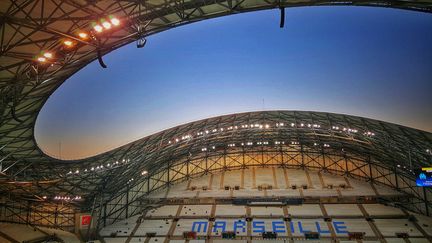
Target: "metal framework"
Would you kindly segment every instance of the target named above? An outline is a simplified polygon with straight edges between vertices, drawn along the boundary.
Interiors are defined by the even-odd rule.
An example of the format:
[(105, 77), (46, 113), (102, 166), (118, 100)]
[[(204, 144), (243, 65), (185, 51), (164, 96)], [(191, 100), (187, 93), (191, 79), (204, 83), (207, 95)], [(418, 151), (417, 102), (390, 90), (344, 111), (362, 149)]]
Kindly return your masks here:
[[(304, 155), (305, 150), (314, 150), (322, 155), (335, 153), (350, 158), (361, 157), (372, 169), (362, 177), (404, 190), (424, 205), (417, 208), (412, 205), (415, 210), (429, 214), (430, 189), (419, 190), (413, 186), (411, 170), (430, 163), (432, 145), (430, 133), (364, 118), (342, 115), (312, 112), (278, 111), (237, 114), (203, 120), (172, 128), (91, 158), (71, 162), (58, 160), (43, 153), (37, 145), (34, 136), (34, 125), (40, 109), (51, 94), (69, 77), (86, 65), (97, 58), (98, 52), (104, 54), (140, 38), (181, 25), (219, 16), (264, 9), (308, 6), (345, 5), (389, 7), (426, 12), (432, 12), (432, 1), (280, 1), (229, 0), (213, 1), (192, 0), (188, 1), (94, 0), (8, 0), (0, 3), (0, 114), (0, 187), (2, 212), (11, 209), (16, 221), (22, 221), (20, 210), (29, 202), (52, 204), (53, 209), (59, 202), (52, 200), (56, 195), (71, 196), (80, 195), (84, 200), (64, 203), (73, 211), (99, 208), (126, 194), (127, 202), (117, 204), (130, 214), (130, 206), (137, 201), (130, 197), (130, 189), (149, 178), (146, 193), (165, 184), (171, 184), (179, 178), (171, 178), (173, 166), (181, 162), (188, 163), (204, 157), (209, 165), (216, 156), (226, 157), (238, 152), (241, 142), (269, 154), (276, 149), (287, 150), (294, 146), (301, 149), (295, 153)], [(82, 40), (76, 37), (77, 30), (89, 30), (90, 22), (112, 13), (122, 19), (122, 27), (106, 34), (94, 36), (88, 40)], [(39, 65), (33, 58), (43, 51), (52, 51), (56, 59), (47, 65)], [(64, 49), (61, 42), (65, 37), (79, 43), (72, 51)], [(49, 220), (45, 217), (44, 222), (62, 227), (70, 226), (67, 220)], [(199, 170), (188, 167), (188, 171), (182, 173), (186, 179)], [(112, 218), (114, 214), (104, 210), (99, 210), (105, 219)], [(268, 124), (268, 128), (249, 128), (254, 123), (263, 125)], [(148, 170), (148, 177), (139, 176), (143, 170)], [(212, 167), (204, 167), (203, 173), (208, 173)], [(164, 180), (153, 176), (167, 174)], [(241, 128), (244, 124), (249, 124), (248, 128)], [(24, 217), (28, 222), (33, 217)], [(324, 163), (320, 168), (327, 169)], [(362, 164), (359, 169), (368, 167)], [(275, 126), (282, 123), (286, 126)], [(351, 130), (343, 131), (343, 127)]]
[[(63, 161), (39, 163), (40, 168), (34, 172), (44, 174), (50, 171), (59, 171), (43, 178), (36, 177), (31, 181), (11, 180), (5, 175), (0, 192), (11, 196), (12, 202), (29, 201), (33, 200), (55, 204), (55, 196), (71, 196), (80, 195), (84, 200), (65, 203), (75, 210), (94, 211), (102, 226), (130, 216), (141, 210), (140, 200), (151, 192), (189, 178), (216, 171), (253, 166), (278, 166), (298, 168), (313, 168), (337, 174), (343, 174), (373, 183), (382, 184), (403, 192), (412, 199), (402, 205), (409, 210), (429, 215), (431, 211), (432, 189), (415, 187), (413, 170), (422, 166), (427, 166), (432, 162), (429, 148), (432, 146), (432, 134), (414, 129), (370, 119), (338, 114), (296, 111), (265, 111), (228, 115), (202, 120), (175, 127), (141, 139), (113, 150), (84, 160), (67, 163)], [(6, 207), (14, 208), (10, 204), (6, 203)]]

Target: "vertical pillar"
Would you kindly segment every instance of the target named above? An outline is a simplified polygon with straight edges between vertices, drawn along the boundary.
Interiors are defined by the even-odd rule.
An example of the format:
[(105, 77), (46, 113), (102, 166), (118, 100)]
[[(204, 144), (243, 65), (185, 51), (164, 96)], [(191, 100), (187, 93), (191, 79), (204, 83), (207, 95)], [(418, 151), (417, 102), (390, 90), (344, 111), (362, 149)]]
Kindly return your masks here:
[(321, 149), (321, 153), (323, 160), (322, 168), (325, 170), (327, 170), (326, 165), (325, 154), (323, 150), (324, 149)]
[(284, 173), (284, 177), (286, 185), (285, 189), (286, 187), (286, 189), (290, 188), (289, 177), (288, 178), (288, 173), (286, 169), (287, 168), (283, 168)]
[(321, 171), (318, 171), (318, 174), (322, 188), (323, 188), (327, 187), (325, 185), (324, 179), (322, 175)]
[(126, 215), (126, 219), (129, 215), (129, 197), (130, 189), (129, 184), (127, 184), (126, 195), (126, 209), (125, 211)]
[(223, 161), (224, 166), (223, 167), (225, 172), (226, 166), (226, 160), (227, 152), (225, 148), (224, 150)]
[(272, 167), (272, 174), (274, 187), (275, 189), (279, 189), (279, 187), (276, 174), (276, 168), (274, 167)]
[(213, 189), (212, 188), (213, 181), (214, 177), (214, 174), (211, 174), (209, 178), (208, 187), (209, 190)]
[(221, 174), (220, 182), (219, 189), (222, 189), (220, 190), (224, 189), (224, 180), (225, 170), (223, 170)]
[(242, 169), (241, 172), (241, 189), (244, 189), (244, 170), (246, 169)]
[(304, 172), (305, 170), (305, 172), (308, 184), (309, 189), (310, 188), (313, 188), (313, 184), (309, 173), (308, 169), (305, 168)]
[(257, 188), (256, 183), (256, 178), (255, 167), (253, 167), (251, 168), (252, 172), (252, 188), (255, 189)]
[(286, 162), (285, 164), (283, 153), (282, 146), (280, 146), (281, 161), (281, 163), (285, 169), (286, 166)]
[(301, 146), (301, 152), (300, 150), (301, 154), (301, 163), (303, 169), (305, 165), (304, 162), (304, 155), (303, 146), (301, 143), (300, 148)]
[(103, 215), (104, 215), (103, 218), (103, 226), (106, 227), (106, 217), (107, 203), (104, 204)]
[(347, 157), (344, 151), (343, 158), (344, 156), (345, 166), (345, 175), (349, 174), (348, 163)]

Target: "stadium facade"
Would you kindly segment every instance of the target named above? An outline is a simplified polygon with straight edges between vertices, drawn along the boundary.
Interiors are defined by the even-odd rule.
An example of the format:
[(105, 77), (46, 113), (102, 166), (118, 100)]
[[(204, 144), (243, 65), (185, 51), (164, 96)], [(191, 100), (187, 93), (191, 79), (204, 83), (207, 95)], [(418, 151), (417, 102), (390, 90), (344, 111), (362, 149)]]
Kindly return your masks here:
[[(348, 224), (336, 224), (330, 216), (330, 203), (356, 205), (365, 219), (370, 219), (373, 212), (366, 204), (385, 203), (398, 208), (412, 221), (411, 214), (431, 215), (431, 188), (416, 187), (414, 171), (431, 163), (432, 137), (430, 133), (389, 123), (354, 116), (316, 112), (290, 111), (271, 111), (236, 114), (197, 121), (166, 130), (93, 157), (76, 161), (63, 161), (46, 155), (37, 145), (34, 135), (34, 126), (39, 111), (50, 95), (69, 77), (92, 61), (97, 60), (104, 66), (102, 55), (136, 40), (141, 46), (145, 37), (177, 26), (224, 15), (279, 7), (282, 17), (284, 8), (301, 6), (350, 5), (388, 7), (427, 12), (432, 12), (432, 1), (255, 1), (251, 0), (233, 1), (82, 1), (78, 0), (54, 1), (10, 1), (0, 2), (1, 27), (0, 110), (0, 165), (1, 221), (39, 226), (51, 226), (72, 231), (90, 214), (91, 235), (137, 215), (144, 220), (151, 205), (159, 209), (158, 200), (171, 205), (169, 197), (173, 187), (210, 176), (208, 183), (200, 183), (193, 189), (189, 185), (180, 190), (193, 201), (175, 201), (181, 215), (180, 205), (231, 205), (235, 198), (244, 199), (239, 214), (252, 219), (245, 227), (250, 241), (254, 229), (263, 227), (255, 224), (247, 197), (270, 198), (283, 200), (277, 215), (286, 221), (285, 234), (313, 229), (331, 232), (331, 239), (337, 238), (338, 230), (349, 230)], [(331, 221), (312, 223), (312, 227), (299, 221), (289, 221), (291, 200), (301, 200), (301, 204), (316, 204), (321, 210), (321, 217), (318, 213), (310, 216)], [(225, 180), (220, 177), (232, 172), (242, 179), (225, 190)], [(427, 239), (430, 235), (421, 225), (413, 225), (421, 234), (414, 237)], [(358, 190), (350, 179), (365, 183), (372, 190)], [(382, 241), (385, 237), (371, 225), (375, 239)], [(217, 225), (225, 225), (220, 230), (235, 227), (222, 218)], [(224, 216), (212, 206), (212, 210), (203, 216)], [(337, 183), (323, 177), (329, 173), (343, 181)], [(209, 202), (199, 196), (217, 190), (218, 194), (209, 196)], [(296, 183), (291, 183), (290, 178), (302, 172), (306, 179), (299, 175)], [(164, 239), (174, 236), (175, 228), (170, 228)], [(164, 191), (164, 195), (155, 201), (150, 196)], [(349, 190), (361, 191), (352, 195), (357, 201), (350, 201)], [(280, 221), (274, 220), (270, 224), (280, 228)], [(219, 187), (215, 186), (214, 178), (219, 178)], [(319, 194), (327, 190), (329, 195)], [(134, 234), (127, 232), (131, 240)], [(306, 215), (296, 213), (300, 218)]]

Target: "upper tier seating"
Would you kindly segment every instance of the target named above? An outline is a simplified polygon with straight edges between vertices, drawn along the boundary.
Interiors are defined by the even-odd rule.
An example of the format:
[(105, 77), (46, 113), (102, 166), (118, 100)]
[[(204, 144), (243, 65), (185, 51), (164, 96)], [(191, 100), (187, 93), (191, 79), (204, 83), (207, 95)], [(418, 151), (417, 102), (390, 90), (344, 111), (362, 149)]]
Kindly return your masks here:
[(176, 216), (177, 211), (179, 207), (178, 205), (164, 205), (164, 206), (152, 209), (147, 212), (145, 216), (148, 217), (156, 216), (157, 217), (172, 217)]
[(129, 236), (136, 225), (139, 216), (137, 215), (124, 220), (120, 221), (114, 224), (108, 226), (102, 229), (99, 233), (102, 236)]
[(338, 175), (335, 175), (314, 170), (286, 169), (275, 167), (268, 168), (253, 167), (245, 169), (220, 172), (215, 174), (209, 174), (176, 184), (168, 188), (162, 189), (150, 194), (148, 198), (191, 198), (196, 197), (201, 198), (258, 197), (307, 196), (317, 197), (326, 196), (361, 196), (394, 195), (401, 195), (401, 193), (379, 185), (374, 185), (374, 189), (369, 183)]

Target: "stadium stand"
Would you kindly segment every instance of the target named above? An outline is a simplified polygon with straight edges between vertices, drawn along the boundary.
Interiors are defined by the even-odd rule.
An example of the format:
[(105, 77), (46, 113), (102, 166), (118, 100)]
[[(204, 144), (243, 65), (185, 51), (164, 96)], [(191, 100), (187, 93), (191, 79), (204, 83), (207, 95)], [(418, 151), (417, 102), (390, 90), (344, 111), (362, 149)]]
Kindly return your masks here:
[[(379, 203), (375, 200), (359, 202), (359, 196), (378, 198), (385, 196), (400, 196), (400, 192), (383, 188), (386, 194), (379, 197), (369, 183), (342, 176), (332, 176), (313, 170), (301, 170), (273, 167), (264, 169), (243, 169), (228, 171), (183, 182), (164, 191), (169, 192), (174, 187), (180, 191), (173, 197), (178, 201), (171, 201), (170, 193), (157, 192), (157, 195), (166, 195), (162, 198), (158, 198), (160, 205), (128, 220), (128, 227), (134, 224), (139, 216), (143, 219), (134, 235), (126, 226), (124, 221), (116, 223), (102, 230), (100, 234), (107, 237), (108, 242), (202, 242), (206, 239), (221, 243), (234, 242), (226, 232), (234, 234), (236, 243), (247, 242), (246, 237), (252, 237), (250, 242), (268, 242), (268, 239), (262, 239), (264, 232), (276, 233), (276, 238), (271, 242), (305, 242), (308, 234), (319, 234), (319, 242), (332, 242), (332, 237), (336, 237), (341, 242), (360, 242), (356, 240), (349, 240), (349, 234), (360, 234), (364, 242), (428, 242), (432, 228), (432, 218), (410, 213), (395, 207)], [(314, 190), (313, 197), (303, 197), (304, 202), (299, 204), (295, 201), (278, 200), (284, 197), (290, 198), (294, 195), (299, 195)], [(212, 191), (211, 197), (189, 197), (188, 191)], [(124, 231), (116, 238), (108, 237), (113, 230)], [(197, 232), (192, 238), (185, 238), (185, 232)], [(349, 192), (347, 196), (342, 193), (329, 193), (336, 191)], [(267, 192), (279, 191), (278, 196)], [(300, 185), (293, 189), (292, 184)], [(320, 202), (324, 198), (329, 201)], [(293, 195), (293, 191), (300, 192)], [(229, 178), (238, 178), (230, 181)], [(310, 239), (306, 242), (315, 242)], [(228, 179), (229, 183), (224, 182)]]
[[(270, 111), (230, 115), (194, 122), (163, 131), (88, 160), (84, 163), (65, 165), (69, 170), (50, 171), (51, 167), (20, 174), (29, 175), (30, 183), (23, 178), (19, 181), (5, 179), (0, 188), (0, 221), (21, 223), (19, 231), (4, 225), (0, 230), (0, 240), (14, 242), (42, 240), (74, 242), (74, 238), (49, 229), (35, 228), (28, 225), (47, 225), (75, 232), (82, 238), (103, 242), (186, 242), (244, 241), (249, 243), (264, 240), (291, 242), (431, 242), (431, 219), (425, 216), (432, 212), (430, 188), (415, 186), (414, 169), (425, 165), (425, 156), (429, 156), (429, 133), (369, 119), (335, 114), (311, 112)], [(412, 166), (406, 164), (406, 141), (418, 144), (409, 154), (413, 162)], [(388, 148), (389, 137), (395, 148)], [(41, 180), (34, 183), (34, 176)], [(29, 232), (15, 236), (22, 231)]]

